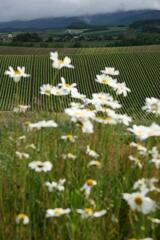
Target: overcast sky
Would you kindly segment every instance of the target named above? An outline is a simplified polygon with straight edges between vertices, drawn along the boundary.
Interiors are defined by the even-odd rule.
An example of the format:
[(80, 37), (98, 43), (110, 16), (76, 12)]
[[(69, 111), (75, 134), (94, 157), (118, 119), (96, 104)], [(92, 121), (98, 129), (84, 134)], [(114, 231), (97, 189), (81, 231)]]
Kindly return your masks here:
[(46, 17), (71, 16), (76, 16), (88, 14), (102, 13), (113, 12), (119, 10), (123, 10), (146, 9), (160, 9), (160, 0), (0, 0), (0, 21), (21, 20), (26, 20), (39, 18)]

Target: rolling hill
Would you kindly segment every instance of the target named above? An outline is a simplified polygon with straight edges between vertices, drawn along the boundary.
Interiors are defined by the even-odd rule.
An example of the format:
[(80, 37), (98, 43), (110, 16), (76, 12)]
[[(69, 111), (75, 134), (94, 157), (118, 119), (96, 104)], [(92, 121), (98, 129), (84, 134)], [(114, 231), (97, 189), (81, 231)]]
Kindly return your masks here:
[(1, 22), (0, 25), (0, 30), (1, 32), (5, 31), (28, 30), (34, 30), (57, 29), (61, 29), (66, 28), (71, 25), (82, 23), (92, 26), (110, 26), (125, 25), (127, 26), (136, 21), (155, 19), (159, 19), (160, 17), (160, 11), (158, 10), (140, 10), (136, 11), (122, 11), (111, 13), (86, 16), (74, 17), (66, 17), (52, 18), (38, 19), (27, 21), (21, 21)]

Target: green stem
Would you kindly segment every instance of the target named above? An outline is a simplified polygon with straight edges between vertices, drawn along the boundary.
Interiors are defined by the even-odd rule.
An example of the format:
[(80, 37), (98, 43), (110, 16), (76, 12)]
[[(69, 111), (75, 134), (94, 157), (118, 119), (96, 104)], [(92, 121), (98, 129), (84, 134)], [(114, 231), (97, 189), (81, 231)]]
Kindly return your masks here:
[(16, 90), (16, 94), (15, 107), (18, 107), (19, 101), (19, 84), (17, 82)]
[[(57, 70), (59, 69), (55, 70), (55, 74), (53, 80), (53, 87), (55, 83), (56, 86), (56, 83), (57, 85), (56, 80), (58, 76), (59, 70)], [(50, 98), (51, 96), (50, 101), (50, 109), (52, 106), (52, 101), (54, 105), (54, 101), (51, 95)], [(55, 107), (53, 106), (54, 111), (55, 109)]]

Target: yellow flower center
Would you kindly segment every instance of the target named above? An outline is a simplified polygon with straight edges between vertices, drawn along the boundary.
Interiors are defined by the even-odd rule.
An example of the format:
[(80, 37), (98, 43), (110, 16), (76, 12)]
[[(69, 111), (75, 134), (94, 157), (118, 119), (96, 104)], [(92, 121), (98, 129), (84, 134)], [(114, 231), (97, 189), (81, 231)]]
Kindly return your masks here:
[(109, 69), (108, 74), (113, 74), (113, 73), (112, 69)]
[(71, 87), (70, 86), (70, 84), (65, 84), (64, 86), (67, 88)]
[(64, 64), (64, 60), (60, 59), (58, 61), (59, 64)]
[(91, 112), (91, 109), (88, 108), (84, 109), (88, 112)]
[(103, 79), (101, 82), (101, 83), (106, 84), (108, 84), (108, 80), (107, 79)]
[(136, 204), (140, 206), (140, 204), (141, 206), (143, 201), (142, 198), (140, 196), (137, 196), (134, 200)]
[(93, 213), (93, 209), (91, 208), (86, 208), (85, 207), (84, 212), (88, 214), (92, 214)]
[(94, 161), (94, 165), (96, 166), (100, 166), (102, 164), (98, 161)]
[(18, 215), (18, 218), (21, 220), (25, 219), (27, 216), (24, 214), (22, 213)]
[(62, 213), (62, 209), (60, 208), (56, 208), (55, 210), (55, 214), (58, 215), (60, 215)]
[(98, 96), (98, 100), (99, 98), (101, 101), (102, 97), (103, 96)]
[(94, 181), (91, 179), (90, 179), (86, 181), (87, 185), (89, 186), (93, 186), (94, 185)]
[(156, 104), (152, 104), (151, 108), (153, 112), (154, 111), (157, 111), (158, 110), (158, 106)]
[(46, 88), (45, 93), (46, 95), (50, 95), (51, 94), (51, 90), (47, 89)]
[(30, 125), (32, 123), (30, 121), (26, 121), (25, 124), (26, 125)]
[(73, 136), (70, 134), (68, 134), (67, 137), (70, 141), (71, 140), (73, 139)]
[(56, 93), (57, 95), (61, 95), (61, 91), (59, 90), (57, 90)]
[(105, 118), (101, 117), (97, 117), (97, 120), (108, 121), (112, 121), (112, 118), (109, 117)]
[(16, 70), (15, 73), (16, 75), (20, 75), (22, 73), (18, 70)]
[(103, 119), (106, 121), (112, 121), (112, 118), (108, 117), (108, 118)]

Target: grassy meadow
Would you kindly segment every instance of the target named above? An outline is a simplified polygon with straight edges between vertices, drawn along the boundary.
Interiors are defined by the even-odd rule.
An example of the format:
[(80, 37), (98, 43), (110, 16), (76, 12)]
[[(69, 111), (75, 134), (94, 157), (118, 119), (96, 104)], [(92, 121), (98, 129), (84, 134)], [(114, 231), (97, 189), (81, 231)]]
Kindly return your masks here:
[[(141, 138), (142, 131), (132, 132), (128, 129), (143, 124), (149, 126), (154, 122), (159, 123), (158, 115), (141, 111), (145, 103), (145, 97), (160, 97), (160, 92), (158, 87), (160, 74), (158, 68), (160, 52), (154, 52), (154, 46), (151, 52), (126, 52), (91, 54), (78, 54), (67, 54), (71, 59), (75, 69), (64, 68), (61, 70), (53, 69), (48, 55), (1, 55), (0, 84), (0, 208), (0, 240), (132, 240), (160, 240), (160, 207), (159, 203), (160, 195), (160, 181), (159, 163), (160, 153), (156, 155), (155, 164), (153, 160), (156, 146), (157, 152), (160, 148), (159, 139), (159, 128), (153, 133), (148, 133), (147, 137)], [(59, 84), (61, 76), (64, 76), (69, 84), (76, 82), (80, 92), (87, 95), (90, 100), (93, 93), (109, 93), (113, 95), (114, 100), (118, 100), (124, 106), (117, 112), (123, 121), (110, 123), (113, 119), (104, 112), (100, 113), (91, 105), (72, 107), (72, 110), (86, 110), (85, 114), (96, 113), (98, 117), (90, 117), (75, 115), (64, 114), (64, 109), (70, 109), (70, 105), (75, 99), (68, 96), (47, 96), (40, 94), (40, 88), (42, 84)], [(131, 90), (126, 97), (112, 92), (109, 87), (95, 81), (96, 75), (107, 66), (110, 66), (120, 70), (120, 74), (117, 78), (119, 83), (124, 81)], [(26, 66), (26, 72), (32, 75), (26, 79), (22, 78), (16, 84), (15, 79), (19, 74), (18, 69), (12, 79), (3, 74), (8, 67)], [(12, 111), (17, 104), (30, 105), (29, 111)], [(141, 183), (137, 189), (133, 187), (136, 182), (141, 179), (153, 179), (153, 183)], [(140, 194), (129, 201), (123, 196), (128, 193), (128, 200), (132, 192)], [(132, 117), (132, 122), (123, 117), (121, 115), (127, 113)], [(50, 127), (46, 122), (39, 126), (42, 120), (47, 121), (52, 120)], [(76, 99), (76, 103), (82, 102)], [(131, 145), (134, 141), (136, 145)], [(58, 61), (60, 65), (62, 60)], [(47, 165), (43, 166), (46, 161)], [(61, 180), (61, 184), (57, 183)]]
[[(129, 143), (134, 140), (133, 136), (125, 131), (124, 127), (116, 126), (102, 126), (98, 124), (95, 127), (95, 133), (89, 136), (82, 133), (80, 129), (74, 126), (69, 120), (64, 118), (60, 115), (56, 116), (53, 114), (23, 114), (16, 116), (12, 113), (1, 113), (1, 131), (0, 139), (1, 143), (0, 160), (1, 158), (0, 166), (1, 170), (0, 174), (1, 190), (0, 208), (1, 212), (0, 239), (4, 240), (9, 239), (21, 240), (30, 239), (43, 239), (47, 240), (54, 239), (79, 239), (83, 240), (112, 239), (139, 239), (148, 236), (152, 236), (157, 240), (160, 238), (159, 231), (159, 226), (152, 225), (148, 218), (139, 213), (135, 213), (130, 210), (127, 204), (122, 198), (122, 193), (131, 191), (134, 182), (141, 177), (149, 178), (153, 175), (159, 177), (159, 171), (155, 171), (154, 167), (150, 164), (146, 158), (142, 159), (143, 166), (143, 170), (134, 165), (128, 158), (131, 153), (137, 154), (136, 151), (129, 147)], [(53, 130), (46, 129), (30, 132), (26, 132), (26, 122), (31, 121), (36, 121), (43, 119), (56, 119), (60, 126)], [(83, 219), (76, 213), (76, 209), (81, 208), (88, 208), (92, 207), (98, 210), (107, 208), (107, 213), (104, 217), (97, 219)], [(45, 161), (50, 160), (53, 164), (53, 170), (48, 173), (38, 173), (33, 171), (28, 168), (28, 163), (33, 160)], [(56, 207), (71, 208), (73, 212), (70, 215), (55, 219), (45, 219), (45, 211), (49, 208), (58, 208)], [(53, 180), (57, 181), (61, 178), (66, 178), (65, 191), (61, 193), (54, 191), (49, 193), (44, 183)], [(87, 145), (96, 150), (100, 155), (99, 160), (101, 164), (100, 168), (93, 166), (87, 168), (89, 161), (93, 159), (85, 154)], [(86, 199), (80, 189), (84, 182), (89, 178), (97, 180), (97, 185), (91, 194), (90, 198)], [(20, 212), (28, 213), (30, 220), (30, 224), (26, 225), (17, 225), (15, 221), (16, 217)], [(59, 138), (66, 134), (72, 134), (79, 137), (75, 143), (65, 142)], [(23, 158), (19, 159), (15, 153), (17, 151), (22, 152), (26, 152), (30, 155), (28, 159)], [(64, 159), (63, 154), (73, 153), (77, 159)], [(17, 140), (22, 136), (26, 136), (26, 140)], [(146, 146), (152, 146), (153, 141), (149, 141)], [(158, 218), (160, 212), (151, 215)], [(35, 145), (36, 149), (30, 148), (31, 144)], [(159, 200), (159, 195), (156, 194), (155, 198)]]

